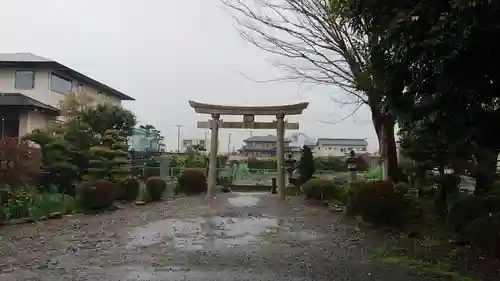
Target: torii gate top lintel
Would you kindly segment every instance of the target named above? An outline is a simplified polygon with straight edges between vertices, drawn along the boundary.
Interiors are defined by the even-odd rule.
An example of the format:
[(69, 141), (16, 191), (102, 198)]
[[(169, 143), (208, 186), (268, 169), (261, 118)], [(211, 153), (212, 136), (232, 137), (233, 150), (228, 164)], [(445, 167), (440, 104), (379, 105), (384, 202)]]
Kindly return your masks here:
[[(198, 122), (198, 128), (211, 128), (210, 148), (208, 182), (207, 197), (211, 200), (214, 198), (217, 179), (217, 168), (218, 132), (220, 127), (225, 128), (237, 128), (246, 129), (250, 128), (257, 129), (276, 129), (277, 133), (276, 150), (276, 158), (277, 172), (276, 181), (278, 189), (279, 199), (285, 199), (285, 189), (286, 185), (284, 161), (284, 136), (286, 128), (294, 129), (298, 129), (298, 123), (289, 123), (285, 121), (285, 116), (290, 115), (299, 115), (308, 107), (309, 103), (305, 102), (295, 104), (276, 106), (235, 106), (219, 105), (200, 103), (193, 101), (189, 101), (190, 106), (194, 109), (196, 113), (212, 115), (212, 119), (207, 122)], [(243, 122), (221, 122), (221, 115), (243, 115)], [(254, 122), (254, 115), (272, 115), (276, 116), (276, 121), (271, 123), (267, 122)]]
[(293, 104), (276, 106), (236, 106), (220, 105), (201, 103), (193, 101), (189, 101), (190, 106), (194, 109), (196, 113), (205, 114), (233, 115), (275, 115), (279, 114), (286, 115), (299, 115), (308, 107), (309, 103), (305, 102)]

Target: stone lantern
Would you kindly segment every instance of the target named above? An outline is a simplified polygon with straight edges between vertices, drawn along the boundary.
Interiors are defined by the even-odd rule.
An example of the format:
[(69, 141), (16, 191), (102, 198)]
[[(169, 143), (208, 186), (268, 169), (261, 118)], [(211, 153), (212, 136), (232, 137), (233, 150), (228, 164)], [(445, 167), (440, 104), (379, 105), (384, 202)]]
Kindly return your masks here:
[(357, 158), (354, 151), (352, 150), (351, 150), (348, 158), (346, 161), (350, 179), (351, 181), (355, 181), (357, 178), (357, 168), (356, 164), (357, 162)]

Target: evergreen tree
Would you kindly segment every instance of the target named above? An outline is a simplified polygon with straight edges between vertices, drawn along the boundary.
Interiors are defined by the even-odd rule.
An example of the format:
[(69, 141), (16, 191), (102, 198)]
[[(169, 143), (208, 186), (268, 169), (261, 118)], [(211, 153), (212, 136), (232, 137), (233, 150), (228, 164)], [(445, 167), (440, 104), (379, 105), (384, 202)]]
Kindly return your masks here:
[(75, 149), (72, 140), (67, 139), (65, 135), (60, 134), (58, 135), (37, 129), (23, 137), (23, 140), (33, 142), (38, 144), (42, 151), (42, 168), (44, 172), (40, 179), (40, 185), (46, 191), (53, 191), (51, 187), (55, 186), (58, 192), (73, 195), (74, 191), (73, 186), (79, 180), (78, 173), (78, 168), (81, 167), (73, 162), (73, 152)]
[(122, 182), (130, 173), (129, 161), (128, 146), (124, 137), (120, 136), (118, 130), (106, 130), (104, 134), (101, 138), (100, 143), (90, 148), (90, 159), (89, 163), (90, 167), (88, 170), (89, 175), (93, 180), (106, 179), (116, 182)]
[(301, 157), (297, 166), (297, 167), (299, 174), (299, 184), (301, 185), (306, 182), (313, 177), (313, 175), (315, 171), (313, 154), (311, 148), (307, 146), (302, 147), (302, 152)]

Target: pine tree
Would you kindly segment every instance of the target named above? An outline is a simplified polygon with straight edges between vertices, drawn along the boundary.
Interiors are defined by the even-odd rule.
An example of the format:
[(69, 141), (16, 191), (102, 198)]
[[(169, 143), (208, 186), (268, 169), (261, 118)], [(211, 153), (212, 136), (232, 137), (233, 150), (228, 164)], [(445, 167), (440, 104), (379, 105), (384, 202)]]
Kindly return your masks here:
[(56, 185), (58, 192), (73, 195), (74, 191), (73, 187), (76, 182), (78, 173), (78, 168), (71, 163), (71, 155), (72, 147), (70, 143), (62, 137), (56, 137), (49, 142), (45, 147), (44, 170), (50, 174), (52, 183)]
[(313, 154), (311, 148), (307, 146), (302, 147), (302, 152), (301, 157), (297, 166), (297, 167), (299, 174), (299, 184), (301, 185), (306, 182), (313, 177), (313, 175), (315, 171)]
[(104, 134), (101, 138), (100, 143), (90, 148), (90, 159), (89, 163), (90, 167), (88, 170), (89, 175), (93, 180), (106, 179), (117, 183), (125, 180), (128, 175), (130, 175), (130, 170), (129, 163), (130, 165), (129, 155), (127, 151), (128, 147), (125, 138), (119, 135), (118, 131), (114, 130), (106, 130)]

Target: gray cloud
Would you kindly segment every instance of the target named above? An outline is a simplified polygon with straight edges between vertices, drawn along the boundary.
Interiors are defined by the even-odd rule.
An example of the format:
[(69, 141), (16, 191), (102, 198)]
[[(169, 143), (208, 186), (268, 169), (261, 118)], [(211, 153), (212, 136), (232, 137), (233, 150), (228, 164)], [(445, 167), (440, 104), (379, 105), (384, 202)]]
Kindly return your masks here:
[[(187, 103), (189, 99), (210, 103), (233, 104), (279, 104), (309, 101), (310, 105), (303, 116), (289, 118), (301, 123), (301, 131), (312, 137), (346, 137), (367, 138), (372, 151), (377, 149), (378, 145), (367, 108), (362, 108), (353, 117), (334, 125), (320, 122), (339, 120), (351, 111), (350, 105), (342, 107), (330, 100), (331, 96), (342, 96), (342, 91), (334, 88), (316, 87), (294, 83), (254, 83), (240, 74), (263, 80), (284, 76), (269, 62), (278, 59), (258, 49), (240, 37), (233, 26), (233, 20), (220, 6), (219, 0), (153, 0), (143, 1), (121, 0), (53, 0), (49, 1), (23, 0), (12, 1), (0, 0), (3, 10), (0, 20), (0, 33), (3, 37), (0, 52), (30, 52), (59, 61), (135, 97), (137, 101), (124, 104), (138, 115), (140, 122), (155, 124), (166, 136), (168, 148), (177, 148), (177, 124), (185, 125), (181, 132), (184, 137), (203, 137), (206, 131), (195, 128), (197, 120), (208, 120), (208, 116), (196, 115)], [(228, 133), (232, 133), (232, 143), (237, 147), (251, 133), (243, 130), (223, 130), (221, 134), (221, 151), (227, 150)], [(253, 135), (264, 134), (274, 134), (274, 131), (255, 131)]]

